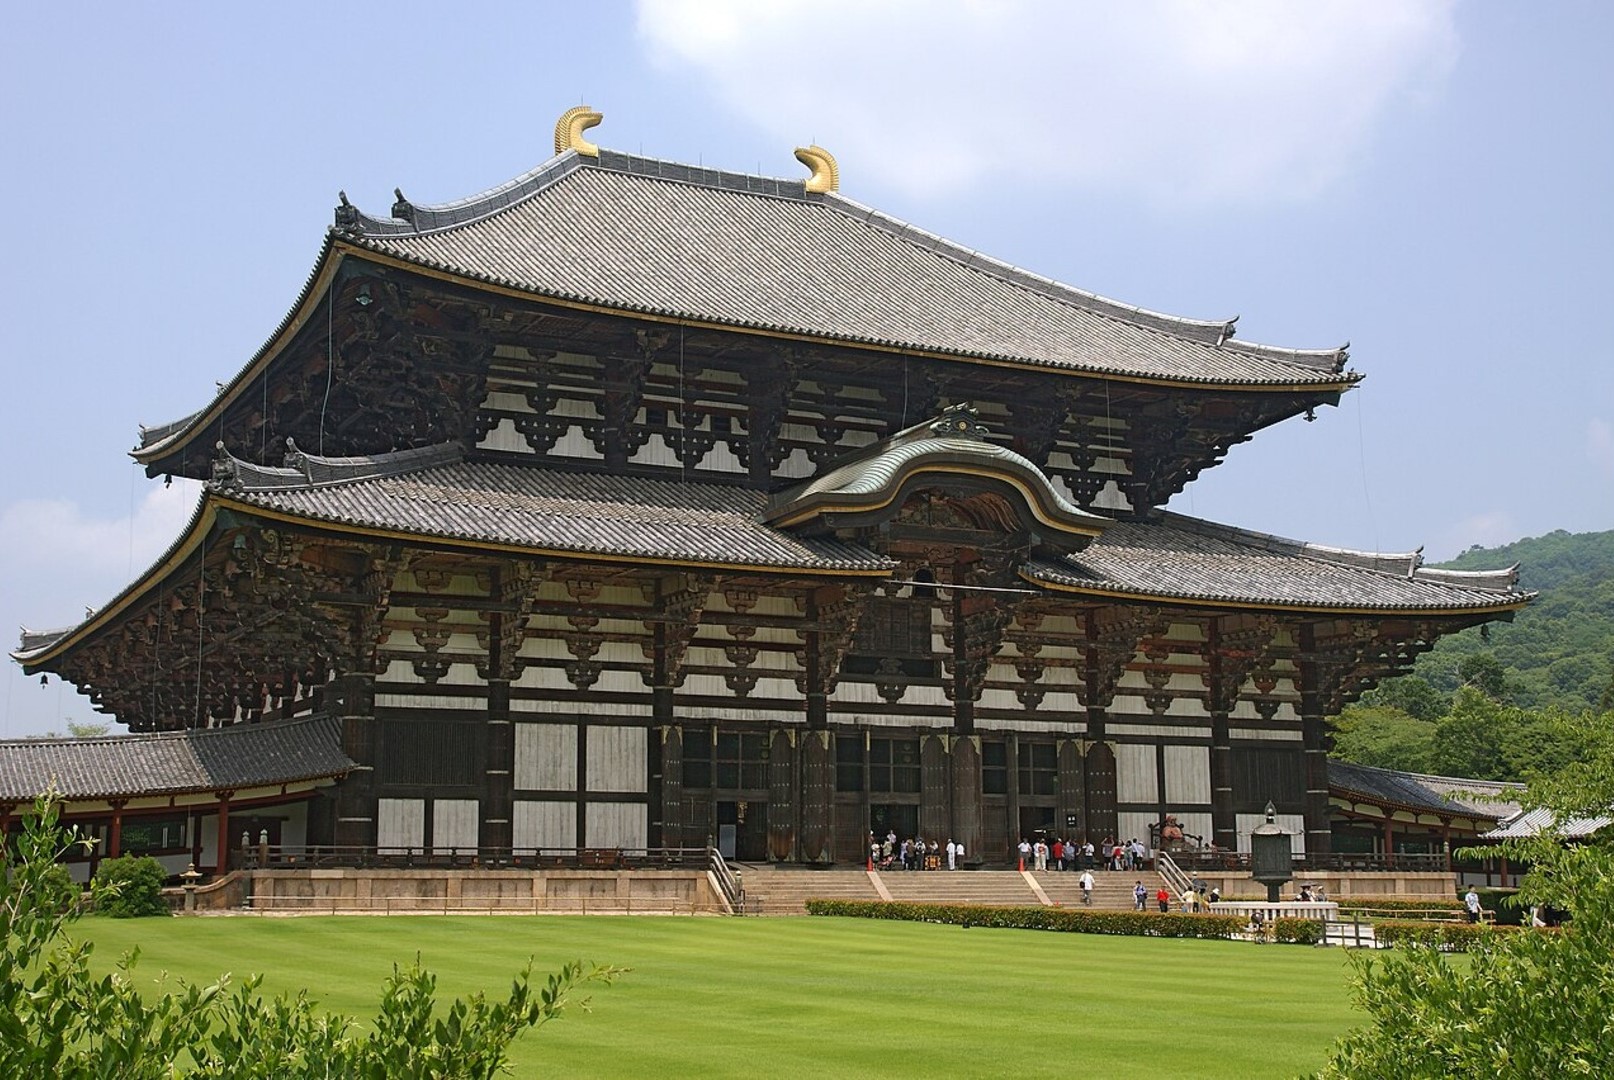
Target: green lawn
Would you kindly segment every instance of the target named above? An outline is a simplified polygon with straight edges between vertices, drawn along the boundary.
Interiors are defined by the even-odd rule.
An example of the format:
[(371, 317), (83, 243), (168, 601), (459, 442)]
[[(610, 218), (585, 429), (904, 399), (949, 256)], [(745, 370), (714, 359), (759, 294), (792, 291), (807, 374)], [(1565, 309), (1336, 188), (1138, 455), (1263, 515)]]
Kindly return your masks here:
[(1151, 1077), (1287, 1077), (1321, 1066), (1333, 1039), (1359, 1020), (1349, 1006), (1348, 965), (1341, 951), (1232, 942), (1142, 939), (829, 918), (485, 917), (335, 917), (82, 920), (72, 932), (97, 942), (96, 964), (103, 969), (136, 943), (143, 953), (136, 976), (153, 979), (163, 972), (207, 982), (221, 972), (262, 973), (270, 993), (308, 987), (325, 1008), (361, 1017), (373, 1015), (385, 973), (417, 952), (438, 977), (442, 999), (482, 988), (498, 994), (530, 953), (544, 970), (576, 957), (632, 969), (618, 984), (594, 991), (592, 1013), (575, 1012), (515, 1045), (516, 1075), (677, 1077)]

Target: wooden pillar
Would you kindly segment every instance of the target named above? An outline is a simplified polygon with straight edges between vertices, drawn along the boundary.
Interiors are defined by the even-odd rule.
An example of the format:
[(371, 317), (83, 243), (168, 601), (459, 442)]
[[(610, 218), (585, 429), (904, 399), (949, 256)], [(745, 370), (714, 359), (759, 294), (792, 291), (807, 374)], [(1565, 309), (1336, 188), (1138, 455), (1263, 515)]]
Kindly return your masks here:
[(950, 798), (952, 783), (950, 754), (941, 735), (927, 734), (919, 737), (921, 780), (921, 801), (918, 815), (920, 834), (928, 840), (932, 838), (944, 843), (950, 830), (952, 817)]
[(769, 798), (767, 810), (767, 838), (769, 858), (775, 861), (791, 861), (797, 858), (795, 749), (789, 730), (777, 729), (770, 735), (768, 768)]
[(1238, 840), (1234, 802), (1232, 756), (1229, 715), (1225, 710), (1211, 715), (1212, 744), (1210, 754), (1210, 773), (1212, 800), (1212, 840), (1217, 847), (1227, 851), (1238, 851)]
[(1301, 654), (1298, 660), (1300, 679), (1300, 715), (1302, 731), (1305, 780), (1305, 800), (1303, 810), (1307, 857), (1327, 854), (1332, 850), (1325, 738), (1326, 734), (1326, 719), (1323, 713), (1324, 691), (1321, 666), (1316, 656), (1315, 630), (1311, 625), (1303, 625), (1300, 629)]
[(509, 849), (513, 846), (514, 760), (514, 725), (510, 710), (511, 686), (509, 679), (493, 679), (488, 681), (488, 712), (483, 780), (480, 801), (480, 846), (495, 849)]
[(376, 722), (374, 716), (374, 676), (366, 674), (347, 674), (332, 680), (324, 689), (325, 708), (341, 724), (342, 751), (356, 763), (355, 767), (336, 787), (333, 843), (339, 847), (373, 847), (376, 841), (376, 802), (374, 772), (376, 745)]
[(701, 845), (685, 837), (683, 832), (684, 774), (683, 735), (678, 727), (669, 724), (652, 730), (660, 736), (659, 796), (652, 804), (654, 818), (651, 823), (650, 842), (652, 846), (675, 848)]
[(800, 827), (797, 856), (803, 863), (828, 864), (835, 861), (833, 822), (836, 762), (834, 734), (826, 730), (809, 730), (800, 735), (797, 742), (801, 792)]
[(229, 866), (230, 839), (229, 834), (229, 805), (234, 792), (228, 791), (216, 792), (218, 803), (217, 836), (216, 835), (217, 857), (216, 873), (220, 875), (227, 873)]
[(1393, 822), (1390, 809), (1386, 808), (1383, 826), (1383, 844), (1387, 867), (1393, 863), (1394, 856), (1393, 835)]
[[(959, 735), (972, 735), (975, 730), (974, 699), (975, 688), (970, 677), (969, 648), (969, 633), (965, 618), (966, 592), (962, 589), (949, 589), (953, 632), (953, 680), (954, 732)], [(954, 570), (954, 580), (962, 580), (965, 571), (960, 563)]]
[[(1058, 801), (1056, 805), (1056, 832), (1068, 840), (1080, 841), (1086, 829), (1086, 803), (1085, 760), (1082, 740), (1072, 738), (1059, 741), (1057, 751)], [(1070, 824), (1071, 817), (1075, 817), (1075, 825)]]
[(978, 735), (951, 738), (950, 754), (952, 810), (950, 831), (953, 839), (965, 846), (964, 865), (979, 866), (983, 863), (982, 836), (982, 783), (980, 741)]
[(117, 858), (121, 856), (121, 834), (123, 810), (127, 803), (126, 799), (115, 799), (110, 801), (112, 815), (108, 848), (108, 857)]

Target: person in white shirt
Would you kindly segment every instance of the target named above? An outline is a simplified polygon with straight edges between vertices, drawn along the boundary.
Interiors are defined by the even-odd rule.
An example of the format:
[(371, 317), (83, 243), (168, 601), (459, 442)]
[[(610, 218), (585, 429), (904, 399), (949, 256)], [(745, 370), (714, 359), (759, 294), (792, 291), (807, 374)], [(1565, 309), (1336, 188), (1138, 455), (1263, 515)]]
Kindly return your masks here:
[(1094, 879), (1090, 871), (1084, 870), (1079, 880), (1079, 884), (1082, 890), (1083, 896), (1083, 903), (1090, 906), (1092, 902), (1092, 893), (1094, 885)]
[(945, 850), (947, 858), (947, 868), (950, 870), (956, 870), (956, 864), (957, 846), (950, 837), (945, 846)]

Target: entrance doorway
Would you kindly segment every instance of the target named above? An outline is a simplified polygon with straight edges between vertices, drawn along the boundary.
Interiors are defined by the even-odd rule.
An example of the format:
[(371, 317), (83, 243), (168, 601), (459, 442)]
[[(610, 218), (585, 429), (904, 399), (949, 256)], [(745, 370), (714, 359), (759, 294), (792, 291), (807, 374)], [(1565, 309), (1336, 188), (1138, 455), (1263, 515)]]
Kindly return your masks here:
[(1039, 836), (1051, 845), (1055, 835), (1055, 811), (1054, 807), (1022, 806), (1019, 812), (1019, 835), (1034, 843)]
[(765, 861), (767, 857), (767, 802), (761, 801), (719, 800), (716, 805), (718, 849), (725, 859), (744, 861)]
[(883, 842), (889, 833), (894, 832), (898, 841), (915, 837), (918, 832), (918, 806), (901, 804), (875, 804), (870, 806), (870, 830), (878, 841)]

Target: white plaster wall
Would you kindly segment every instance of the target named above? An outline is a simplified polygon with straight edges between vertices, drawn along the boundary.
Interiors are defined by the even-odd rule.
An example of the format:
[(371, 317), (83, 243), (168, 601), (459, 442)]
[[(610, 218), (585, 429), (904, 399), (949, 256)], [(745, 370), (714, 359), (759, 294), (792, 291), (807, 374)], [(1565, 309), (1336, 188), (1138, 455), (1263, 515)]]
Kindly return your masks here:
[[(1159, 814), (1152, 812), (1122, 811), (1117, 814), (1118, 828), (1121, 840), (1126, 841), (1137, 839), (1141, 841), (1147, 846), (1150, 842), (1149, 826), (1159, 822)], [(1096, 845), (1103, 837), (1090, 837)]]
[(564, 724), (517, 723), (515, 727), (515, 754), (514, 787), (521, 789), (575, 791), (577, 787), (576, 757), (577, 753), (577, 726)]
[(479, 802), (474, 799), (434, 799), (432, 808), (433, 814), (433, 848), (440, 851), (452, 848), (476, 848), (479, 842)]
[(1163, 748), (1166, 779), (1166, 803), (1209, 803), (1211, 799), (1211, 786), (1209, 772), (1209, 747), (1170, 745)]
[(424, 842), (425, 801), (421, 799), (396, 799), (384, 798), (377, 801), (377, 846), (382, 854), (404, 848), (420, 848)]
[(576, 847), (577, 804), (570, 802), (530, 800), (516, 800), (513, 805), (512, 827), (513, 845), (518, 848), (551, 848), (572, 849)]
[(646, 788), (646, 730), (638, 727), (590, 726), (587, 739), (586, 790), (593, 792), (644, 792)]
[(1116, 747), (1117, 781), (1117, 799), (1121, 802), (1158, 802), (1158, 778), (1155, 746), (1151, 744), (1119, 743)]
[(647, 807), (643, 804), (615, 803), (588, 803), (586, 807), (585, 827), (586, 846), (597, 848), (621, 848), (631, 850), (644, 850), (647, 845)]

